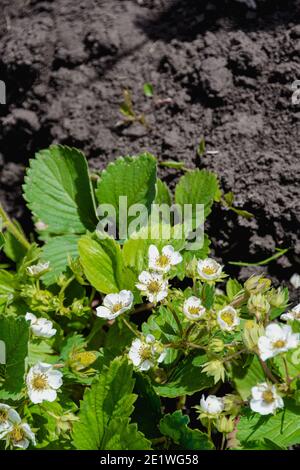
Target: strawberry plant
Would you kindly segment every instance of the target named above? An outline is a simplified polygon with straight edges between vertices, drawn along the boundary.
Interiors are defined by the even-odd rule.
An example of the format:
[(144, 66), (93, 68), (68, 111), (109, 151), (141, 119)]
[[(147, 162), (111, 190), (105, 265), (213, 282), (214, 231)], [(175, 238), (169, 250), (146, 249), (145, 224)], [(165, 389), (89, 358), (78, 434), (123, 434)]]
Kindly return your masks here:
[(147, 153), (117, 159), (99, 174), (91, 174), (84, 156), (80, 151), (62, 146), (53, 146), (38, 153), (30, 163), (25, 180), (24, 194), (37, 233), (27, 238), (21, 227), (0, 208), (3, 229), (0, 239), (3, 263), (0, 272), (0, 448), (16, 448), (97, 450), (180, 449), (196, 450), (231, 449), (286, 449), (300, 443), (299, 417), (300, 353), (299, 306), (290, 306), (287, 288), (274, 288), (264, 275), (254, 275), (243, 284), (226, 276), (226, 268), (210, 256), (210, 241), (203, 228), (216, 203), (224, 201), (216, 174), (203, 170), (185, 170), (172, 195), (166, 184), (157, 177), (157, 160)]

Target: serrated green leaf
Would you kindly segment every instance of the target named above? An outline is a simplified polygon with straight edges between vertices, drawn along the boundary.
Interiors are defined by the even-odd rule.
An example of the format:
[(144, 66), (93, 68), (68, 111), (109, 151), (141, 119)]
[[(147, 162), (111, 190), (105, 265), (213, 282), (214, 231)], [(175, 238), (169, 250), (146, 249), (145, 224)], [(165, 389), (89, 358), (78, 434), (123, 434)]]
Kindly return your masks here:
[(199, 169), (188, 172), (182, 176), (176, 186), (175, 193), (175, 202), (183, 207), (186, 204), (192, 204), (195, 212), (195, 204), (204, 204), (204, 216), (207, 217), (211, 211), (212, 206), (219, 189), (218, 180), (215, 174), (206, 170), (197, 170)]
[(86, 276), (90, 283), (100, 292), (106, 294), (120, 291), (122, 287), (122, 271), (123, 267), (122, 258), (120, 247), (113, 239), (107, 238), (102, 240), (94, 238), (87, 234), (80, 239), (78, 245), (80, 260)]
[(29, 325), (24, 317), (0, 316), (0, 340), (4, 342), (5, 348), (6, 363), (3, 367), (3, 376), (0, 377), (0, 383), (1, 387), (0, 394), (0, 398), (7, 392), (15, 394), (20, 392), (24, 384), (25, 361), (28, 351), (29, 329)]
[(111, 421), (106, 431), (105, 444), (105, 450), (147, 450), (151, 449), (151, 444), (138, 429), (137, 424), (131, 423), (128, 418), (118, 418)]
[[(73, 434), (73, 443), (77, 449), (84, 450), (115, 450), (119, 449), (126, 450), (140, 448), (139, 438), (145, 446), (147, 442), (142, 434), (137, 431), (136, 426), (130, 426), (128, 419), (132, 413), (133, 407), (136, 397), (132, 392), (134, 385), (134, 381), (132, 377), (132, 366), (124, 359), (117, 358), (110, 364), (109, 368), (105, 367), (98, 379), (92, 386), (90, 390), (86, 390), (83, 400), (80, 407), (79, 422), (75, 423)], [(122, 444), (122, 437), (124, 440)]]
[(188, 416), (182, 414), (182, 411), (177, 410), (172, 414), (166, 414), (160, 422), (160, 430), (162, 434), (172, 439), (181, 449), (186, 450), (213, 450), (214, 446), (206, 434), (197, 429), (190, 429), (188, 425), (190, 421)]
[(37, 153), (35, 159), (31, 160), (23, 188), (26, 201), (36, 220), (39, 220), (48, 226), (47, 230), (49, 233), (56, 234), (84, 233), (88, 230), (94, 230), (97, 222), (91, 184), (89, 179), (87, 162), (83, 154), (78, 150), (63, 146), (55, 145), (47, 149)]
[(185, 359), (178, 365), (166, 384), (154, 385), (156, 392), (161, 396), (172, 398), (178, 397), (184, 395), (191, 395), (206, 388), (212, 387), (214, 382), (212, 378), (201, 372), (197, 366), (196, 368), (193, 364), (194, 357), (191, 355)]
[(251, 394), (251, 388), (257, 385), (257, 384), (265, 381), (264, 373), (257, 357), (253, 355), (253, 358), (249, 366), (244, 368), (240, 366), (233, 366), (232, 372), (233, 376), (233, 380), (237, 390), (243, 400), (247, 400)]
[(62, 235), (64, 236), (54, 237), (48, 240), (43, 247), (41, 257), (41, 261), (46, 262), (46, 261), (50, 262), (50, 271), (44, 274), (42, 278), (45, 284), (48, 285), (55, 283), (56, 280), (59, 275), (66, 272), (68, 265), (68, 260), (76, 258), (79, 256), (78, 247), (79, 236), (75, 235)]
[(164, 204), (168, 204), (166, 205), (171, 206), (172, 202), (171, 194), (167, 185), (163, 180), (157, 179), (156, 186), (156, 195), (154, 203), (159, 205)]
[[(156, 160), (150, 153), (145, 153), (138, 156), (133, 156), (119, 157), (116, 161), (109, 164), (105, 170), (101, 173), (101, 177), (98, 183), (96, 194), (99, 204), (111, 204), (115, 209), (117, 217), (117, 223), (119, 220), (119, 197), (127, 197), (127, 205), (128, 209), (135, 204), (140, 204), (146, 207), (149, 214), (151, 205), (155, 198), (156, 190)], [(128, 218), (128, 223), (132, 220), (133, 216)]]
[(274, 415), (268, 416), (262, 416), (257, 413), (250, 412), (250, 410), (242, 416), (238, 424), (238, 430), (237, 437), (240, 442), (257, 441), (264, 440), (266, 437), (280, 447), (287, 447), (298, 444), (300, 443), (300, 429), (299, 425), (300, 415), (300, 407), (295, 405), (293, 401), (289, 400), (285, 400), (285, 408)]

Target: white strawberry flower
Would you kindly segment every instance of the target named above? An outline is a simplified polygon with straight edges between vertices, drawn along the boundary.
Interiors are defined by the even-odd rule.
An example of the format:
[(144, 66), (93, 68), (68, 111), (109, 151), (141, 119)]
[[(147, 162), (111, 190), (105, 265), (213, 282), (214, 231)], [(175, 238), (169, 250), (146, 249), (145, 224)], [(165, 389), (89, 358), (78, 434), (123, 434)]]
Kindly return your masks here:
[(22, 423), (20, 418), (14, 421), (12, 427), (6, 432), (0, 434), (0, 439), (6, 439), (6, 446), (11, 445), (15, 447), (20, 448), (24, 450), (28, 448), (31, 441), (35, 447), (36, 443), (35, 436), (30, 427), (27, 423)]
[(210, 415), (216, 415), (221, 413), (224, 409), (224, 402), (223, 398), (215, 396), (216, 395), (210, 395), (205, 398), (204, 394), (202, 397), (200, 401), (200, 406), (203, 412)]
[(142, 340), (137, 338), (133, 341), (128, 354), (128, 357), (137, 368), (142, 371), (146, 371), (155, 366), (157, 363), (161, 363), (165, 359), (167, 351), (156, 341), (153, 335), (149, 334)]
[(291, 309), (289, 312), (282, 314), (280, 318), (285, 321), (292, 321), (297, 320), (295, 321), (300, 321), (300, 304), (299, 304)]
[(232, 306), (228, 305), (222, 309), (217, 313), (217, 321), (221, 329), (227, 331), (233, 331), (240, 323), (240, 319), (236, 310)]
[(38, 318), (33, 314), (29, 312), (25, 314), (25, 319), (30, 322), (30, 328), (34, 335), (38, 337), (49, 338), (53, 337), (56, 334), (57, 330), (53, 328), (53, 323), (45, 318)]
[(28, 274), (33, 277), (39, 277), (41, 276), (49, 270), (50, 263), (48, 262), (44, 262), (46, 263), (39, 263), (26, 268)]
[(13, 425), (13, 423), (17, 421), (21, 421), (19, 414), (11, 407), (10, 406), (6, 404), (0, 403), (0, 435), (3, 433), (7, 432), (12, 429)]
[(119, 293), (115, 293), (106, 295), (103, 300), (103, 305), (96, 308), (96, 315), (101, 318), (107, 319), (108, 320), (112, 320), (116, 318), (123, 313), (131, 309), (133, 304), (134, 297), (131, 291), (127, 290), (121, 290)]
[(190, 296), (192, 297), (187, 298), (184, 303), (183, 306), (183, 312), (184, 314), (188, 319), (193, 321), (198, 320), (204, 316), (206, 312), (205, 308), (202, 304), (200, 299), (194, 296)]
[(222, 266), (213, 259), (211, 258), (206, 258), (206, 259), (198, 261), (197, 269), (199, 275), (202, 280), (211, 281), (218, 279), (221, 276), (222, 272)]
[(41, 403), (44, 401), (54, 402), (57, 397), (57, 390), (61, 387), (62, 383), (62, 378), (63, 374), (59, 371), (54, 369), (53, 365), (45, 363), (38, 362), (35, 366), (31, 367), (27, 375), (26, 380), (27, 388), (29, 397), (32, 402), (36, 404)]
[(270, 385), (265, 382), (251, 388), (252, 397), (250, 401), (250, 407), (253, 411), (258, 413), (262, 415), (274, 414), (276, 409), (284, 407), (284, 403), (282, 398), (278, 394), (275, 385)]
[(263, 361), (273, 357), (279, 354), (295, 348), (300, 344), (300, 337), (299, 333), (293, 333), (291, 326), (287, 325), (280, 325), (276, 323), (271, 323), (266, 327), (265, 331), (265, 335), (259, 337), (258, 342), (259, 355)]
[(148, 252), (149, 260), (149, 269), (159, 272), (166, 273), (170, 271), (171, 267), (176, 265), (182, 262), (182, 257), (180, 253), (175, 251), (173, 246), (169, 245), (163, 247), (160, 254), (158, 248), (154, 245), (150, 245)]
[(168, 281), (164, 279), (162, 275), (157, 273), (152, 273), (144, 271), (138, 276), (139, 283), (136, 284), (136, 287), (141, 291), (143, 295), (147, 296), (150, 302), (156, 303), (164, 299), (168, 294)]

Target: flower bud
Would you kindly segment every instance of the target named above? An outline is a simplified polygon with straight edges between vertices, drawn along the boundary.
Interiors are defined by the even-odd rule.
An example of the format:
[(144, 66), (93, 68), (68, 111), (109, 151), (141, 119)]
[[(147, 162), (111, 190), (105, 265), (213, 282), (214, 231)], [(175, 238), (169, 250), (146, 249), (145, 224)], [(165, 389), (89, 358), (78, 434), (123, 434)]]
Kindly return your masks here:
[(279, 308), (285, 308), (287, 304), (287, 296), (285, 291), (280, 287), (277, 289), (272, 289), (269, 294), (269, 302), (272, 307)]
[(221, 416), (217, 419), (216, 423), (216, 427), (219, 432), (226, 434), (231, 433), (234, 429), (234, 419), (231, 417)]
[(243, 331), (242, 336), (243, 341), (248, 350), (252, 351), (256, 350), (259, 337), (263, 335), (264, 333), (264, 327), (260, 324), (259, 324), (254, 320), (249, 320), (245, 322)]
[(228, 394), (224, 396), (224, 402), (225, 412), (230, 414), (236, 416), (240, 413), (241, 407), (243, 403), (241, 399), (238, 395), (232, 394)]
[(208, 376), (212, 376), (214, 378), (214, 382), (216, 383), (220, 380), (225, 381), (225, 368), (222, 361), (216, 359), (203, 364), (202, 369), (202, 371), (206, 373)]
[(197, 257), (193, 257), (193, 258), (188, 264), (187, 262), (186, 269), (186, 277), (190, 278), (192, 279), (196, 277), (197, 273), (197, 266), (198, 262), (196, 258)]
[(271, 284), (271, 280), (270, 280), (266, 278), (261, 275), (253, 275), (244, 283), (244, 287), (247, 292), (251, 294), (255, 294), (265, 292), (270, 288)]
[(254, 314), (258, 320), (260, 320), (264, 319), (266, 315), (269, 311), (270, 309), (270, 305), (265, 295), (260, 293), (256, 294), (251, 294), (247, 305), (249, 312), (250, 313)]
[(212, 339), (209, 344), (209, 351), (213, 353), (219, 353), (223, 351), (225, 346), (223, 340), (218, 338), (214, 338), (216, 339)]

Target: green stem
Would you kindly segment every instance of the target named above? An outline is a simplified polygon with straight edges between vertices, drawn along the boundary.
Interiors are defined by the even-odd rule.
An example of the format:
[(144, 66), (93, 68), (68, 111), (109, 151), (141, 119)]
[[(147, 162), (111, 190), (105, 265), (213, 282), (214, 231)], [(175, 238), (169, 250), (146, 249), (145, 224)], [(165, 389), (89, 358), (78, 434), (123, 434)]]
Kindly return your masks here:
[(0, 203), (0, 217), (3, 221), (3, 225), (6, 226), (7, 230), (18, 240), (21, 245), (23, 245), (26, 250), (28, 250), (29, 249), (31, 245), (22, 232), (13, 222), (9, 217), (5, 211), (2, 205)]
[(182, 325), (177, 314), (175, 310), (170, 303), (169, 301), (167, 304), (167, 305), (171, 312), (177, 324), (181, 337), (183, 337), (183, 330)]
[(76, 278), (75, 275), (72, 275), (65, 283), (61, 288), (61, 289), (59, 293), (59, 296), (61, 299), (64, 293), (67, 288), (71, 283)]
[(140, 337), (141, 335), (139, 331), (134, 329), (130, 323), (123, 317), (122, 316), (122, 320), (123, 322), (126, 326), (135, 336)]
[(223, 358), (222, 361), (222, 362), (226, 362), (236, 357), (237, 357), (247, 351), (247, 349), (243, 349), (239, 351), (236, 351), (238, 352), (232, 354), (228, 356)]
[(195, 326), (195, 323), (192, 323), (187, 329), (184, 336), (186, 340), (188, 339), (191, 333)]
[(290, 391), (290, 389), (291, 379), (289, 375), (288, 366), (285, 358), (283, 356), (282, 359), (284, 366), (286, 378), (286, 383), (288, 387), (288, 391)]
[(225, 450), (226, 438), (226, 436), (224, 432), (222, 435), (221, 449), (219, 450)]
[(269, 379), (274, 383), (278, 383), (278, 381), (277, 379), (273, 374), (266, 364), (260, 357), (259, 355), (257, 356), (262, 367), (264, 372)]

